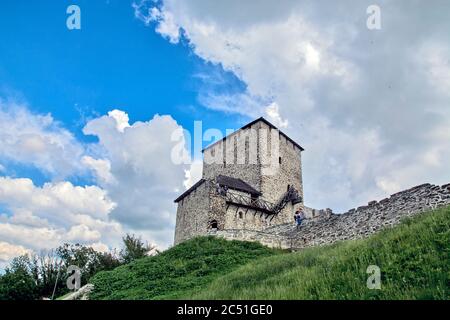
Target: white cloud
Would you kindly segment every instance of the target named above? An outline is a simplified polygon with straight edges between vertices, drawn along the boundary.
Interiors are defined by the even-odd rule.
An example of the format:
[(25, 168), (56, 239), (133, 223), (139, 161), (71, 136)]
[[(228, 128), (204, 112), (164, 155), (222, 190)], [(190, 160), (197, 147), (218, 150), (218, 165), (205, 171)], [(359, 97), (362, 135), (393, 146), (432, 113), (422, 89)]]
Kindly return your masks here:
[(266, 107), (265, 112), (267, 116), (274, 124), (280, 128), (287, 128), (289, 123), (288, 120), (283, 120), (280, 115), (279, 111), (279, 107), (277, 103), (273, 102), (268, 106)]
[(111, 173), (111, 164), (109, 160), (107, 159), (95, 159), (90, 156), (84, 156), (82, 159), (82, 163), (94, 171), (97, 178), (97, 179), (103, 183), (108, 184), (112, 184), (117, 183), (117, 182), (114, 177)]
[(190, 188), (191, 187), (202, 178), (203, 162), (202, 160), (196, 160), (191, 163), (189, 170), (185, 170), (185, 180), (183, 183), (186, 189)]
[[(173, 201), (183, 189), (183, 175), (191, 168), (187, 165), (175, 165), (171, 160), (171, 152), (176, 142), (171, 141), (172, 132), (183, 129), (169, 116), (156, 116), (148, 122), (136, 122), (130, 126), (128, 114), (117, 109), (109, 112), (107, 116), (99, 117), (88, 122), (83, 130), (85, 134), (98, 136), (99, 142), (86, 145), (79, 142), (49, 115), (32, 114), (25, 106), (5, 102), (0, 109), (0, 144), (6, 152), (0, 156), (13, 167), (15, 162), (32, 165), (59, 178), (74, 174), (82, 177), (91, 171), (98, 185), (80, 186), (59, 179), (37, 186), (31, 179), (0, 176), (0, 203), (5, 212), (0, 212), (0, 239), (18, 248), (35, 251), (57, 247), (65, 242), (82, 243), (105, 251), (109, 247), (121, 247), (121, 238), (127, 233), (135, 234), (163, 249), (172, 244), (176, 209)], [(196, 177), (198, 169), (193, 165), (192, 178)], [(1, 168), (8, 174), (8, 168)]]
[(141, 20), (148, 25), (152, 22), (157, 21), (164, 21), (164, 23), (159, 24), (156, 29), (157, 32), (168, 39), (172, 43), (178, 43), (180, 37), (180, 33), (179, 26), (175, 23), (174, 18), (171, 12), (165, 11), (161, 11), (155, 7), (149, 7), (146, 5), (150, 2), (147, 0), (140, 0), (139, 3), (134, 2), (132, 5), (135, 11), (135, 17)]
[(36, 250), (53, 248), (65, 242), (78, 242), (86, 244), (94, 243), (102, 240), (110, 244), (118, 244), (124, 231), (120, 224), (109, 219), (109, 214), (115, 207), (115, 203), (108, 198), (105, 191), (95, 186), (88, 186), (84, 187), (74, 186), (70, 182), (48, 183), (41, 187), (36, 187), (30, 179), (16, 179), (4, 177), (0, 177), (0, 203), (4, 204), (11, 211), (11, 215), (4, 215), (0, 217), (0, 238), (15, 245), (20, 245), (28, 249)]
[(450, 46), (446, 46), (439, 42), (437, 43), (425, 43), (421, 49), (420, 47), (419, 53), (416, 57), (416, 63), (424, 65), (426, 75), (431, 87), (435, 87), (439, 94), (450, 96)]
[(95, 251), (102, 252), (106, 252), (110, 251), (110, 249), (107, 245), (103, 243), (98, 242), (90, 245), (91, 249), (92, 247)]
[[(176, 208), (173, 201), (183, 187), (183, 176), (188, 167), (184, 165), (176, 165), (171, 160), (171, 152), (176, 143), (170, 140), (173, 132), (182, 129), (171, 116), (162, 116), (156, 115), (148, 122), (138, 122), (127, 126), (126, 130), (121, 131), (116, 128), (117, 120), (114, 115), (110, 114), (88, 122), (83, 130), (85, 134), (98, 136), (97, 153), (104, 159), (108, 159), (108, 166), (98, 160), (85, 159), (88, 163), (95, 164), (94, 168), (99, 184), (118, 205), (111, 213), (111, 217), (128, 228), (145, 232), (144, 238), (161, 246), (166, 246), (173, 242), (173, 236)], [(111, 179), (104, 176), (113, 177), (114, 183), (111, 183)], [(128, 115), (121, 117), (128, 119)]]
[(0, 264), (8, 261), (15, 257), (30, 253), (31, 252), (22, 246), (19, 246), (11, 244), (6, 242), (0, 241)]
[[(382, 30), (371, 31), (366, 28), (366, 9), (372, 2), (362, 1), (357, 3), (320, 1), (229, 1), (225, 2), (165, 0), (158, 5), (157, 32), (164, 34), (164, 25), (178, 26), (195, 53), (206, 61), (221, 65), (224, 70), (232, 72), (247, 85), (245, 92), (229, 95), (218, 94), (208, 86), (201, 92), (200, 102), (212, 109), (246, 115), (250, 118), (265, 114), (281, 125), (287, 124), (285, 131), (305, 147), (303, 170), (305, 187), (305, 198), (308, 204), (319, 207), (327, 206), (344, 211), (350, 207), (423, 182), (445, 183), (450, 179), (445, 161), (450, 155), (449, 134), (450, 120), (449, 61), (450, 43), (448, 38), (450, 7), (443, 2), (432, 6), (421, 2), (383, 1), (378, 3), (382, 11)], [(154, 7), (154, 2), (144, 2), (146, 7)], [(170, 15), (170, 21), (166, 21), (165, 15)], [(267, 109), (268, 101), (274, 105)]]
[(108, 116), (112, 118), (116, 121), (116, 129), (120, 132), (124, 132), (125, 128), (126, 128), (130, 127), (129, 123), (129, 119), (128, 114), (120, 110), (115, 109), (115, 110), (108, 112)]
[(26, 105), (0, 99), (0, 159), (6, 167), (6, 161), (10, 162), (31, 165), (45, 172), (53, 177), (61, 179), (76, 174), (80, 174), (83, 169), (80, 160), (84, 150), (83, 146), (78, 142), (72, 134), (61, 126), (58, 122), (54, 120), (50, 114), (44, 115), (34, 114), (29, 111)]
[(77, 226), (72, 226), (67, 234), (67, 239), (69, 239), (69, 241), (80, 241), (84, 243), (92, 243), (92, 242), (100, 240), (101, 236), (101, 233), (97, 230), (91, 230), (88, 226), (84, 225), (75, 225)]

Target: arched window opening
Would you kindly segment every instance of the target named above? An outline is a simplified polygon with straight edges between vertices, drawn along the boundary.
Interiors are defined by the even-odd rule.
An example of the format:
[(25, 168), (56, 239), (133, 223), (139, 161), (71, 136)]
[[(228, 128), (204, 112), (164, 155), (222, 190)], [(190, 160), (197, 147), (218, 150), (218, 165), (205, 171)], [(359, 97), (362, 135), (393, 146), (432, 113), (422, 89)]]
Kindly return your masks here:
[(239, 219), (243, 219), (243, 213), (241, 210), (239, 213)]
[(216, 220), (214, 220), (210, 222), (210, 228), (213, 229), (218, 229), (218, 224)]

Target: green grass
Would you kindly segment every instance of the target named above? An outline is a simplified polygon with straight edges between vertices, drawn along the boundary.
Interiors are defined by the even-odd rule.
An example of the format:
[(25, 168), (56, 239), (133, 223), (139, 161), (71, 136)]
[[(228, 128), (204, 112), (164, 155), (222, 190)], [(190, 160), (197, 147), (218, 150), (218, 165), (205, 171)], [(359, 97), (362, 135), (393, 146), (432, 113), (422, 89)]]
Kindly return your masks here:
[[(331, 246), (305, 249), (297, 253), (285, 254), (259, 259), (215, 280), (206, 288), (191, 298), (198, 299), (449, 299), (450, 273), (449, 269), (450, 261), (450, 206), (409, 220), (396, 227), (384, 231), (364, 240), (342, 242)], [(368, 276), (366, 270), (369, 265), (378, 265), (381, 270), (381, 290), (369, 290), (366, 284)]]
[[(223, 240), (209, 237), (194, 239), (181, 244), (155, 257), (146, 258), (108, 272), (98, 273), (91, 282), (96, 286), (90, 299), (297, 299), (449, 299), (450, 273), (450, 206), (407, 220), (394, 228), (383, 231), (365, 240), (341, 242), (331, 246), (310, 248), (294, 253), (271, 250), (255, 243)], [(381, 290), (369, 290), (366, 285), (367, 277), (366, 270), (369, 265), (378, 265), (381, 270)]]
[(236, 241), (228, 241), (211, 237), (203, 237), (190, 240), (176, 246), (154, 257), (143, 258), (126, 265), (119, 267), (112, 271), (98, 273), (90, 281), (94, 286), (94, 292), (90, 294), (90, 299), (175, 299), (182, 295), (190, 297), (199, 291), (214, 279), (233, 270), (242, 265), (261, 257), (277, 254), (282, 251), (270, 249), (256, 243)]

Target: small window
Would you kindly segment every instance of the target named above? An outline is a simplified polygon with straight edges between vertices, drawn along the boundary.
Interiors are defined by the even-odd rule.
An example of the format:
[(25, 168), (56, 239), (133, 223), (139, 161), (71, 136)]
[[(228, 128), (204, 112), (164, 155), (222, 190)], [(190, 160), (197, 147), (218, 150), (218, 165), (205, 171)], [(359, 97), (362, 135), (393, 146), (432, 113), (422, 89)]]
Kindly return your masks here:
[(290, 185), (287, 185), (287, 191), (289, 191), (290, 187)]
[(210, 222), (210, 227), (213, 229), (218, 229), (218, 224), (216, 220), (214, 220)]
[(215, 148), (212, 148), (210, 152), (211, 156), (214, 157), (215, 155)]
[(239, 219), (243, 219), (243, 212), (241, 212), (243, 211), (239, 212)]
[(282, 158), (280, 156), (279, 158), (279, 164), (283, 163), (282, 162)]

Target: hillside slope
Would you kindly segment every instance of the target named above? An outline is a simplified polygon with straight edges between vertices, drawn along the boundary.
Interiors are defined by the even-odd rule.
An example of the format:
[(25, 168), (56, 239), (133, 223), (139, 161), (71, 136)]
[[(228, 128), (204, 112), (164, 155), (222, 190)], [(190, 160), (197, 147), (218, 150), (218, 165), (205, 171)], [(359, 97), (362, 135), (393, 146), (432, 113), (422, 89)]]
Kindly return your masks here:
[[(342, 242), (331, 246), (305, 249), (297, 253), (285, 254), (259, 259), (215, 280), (201, 292), (191, 298), (198, 299), (450, 299), (450, 206), (421, 215), (398, 226), (384, 231), (364, 240)], [(377, 265), (381, 270), (381, 290), (369, 290), (366, 285), (368, 276), (366, 272), (369, 265)]]
[[(256, 243), (223, 240), (209, 237), (193, 239), (176, 246), (157, 256), (142, 259), (108, 272), (101, 272), (92, 279), (95, 289), (90, 299), (171, 299), (176, 298), (193, 299), (449, 299), (450, 269), (450, 207), (426, 213), (407, 221), (394, 228), (383, 231), (365, 240), (341, 242), (331, 246), (304, 249), (296, 253), (290, 253), (268, 249)], [(381, 290), (369, 290), (366, 285), (368, 276), (366, 272), (368, 265), (378, 265), (381, 270)]]
[(238, 267), (258, 258), (276, 254), (282, 252), (267, 248), (257, 243), (234, 241), (228, 241), (211, 237), (201, 237), (184, 242), (154, 257), (147, 257), (117, 268), (113, 271), (101, 272), (95, 275), (90, 281), (94, 286), (94, 292), (90, 294), (90, 299), (174, 299), (181, 295), (190, 297), (217, 277), (230, 272)]

